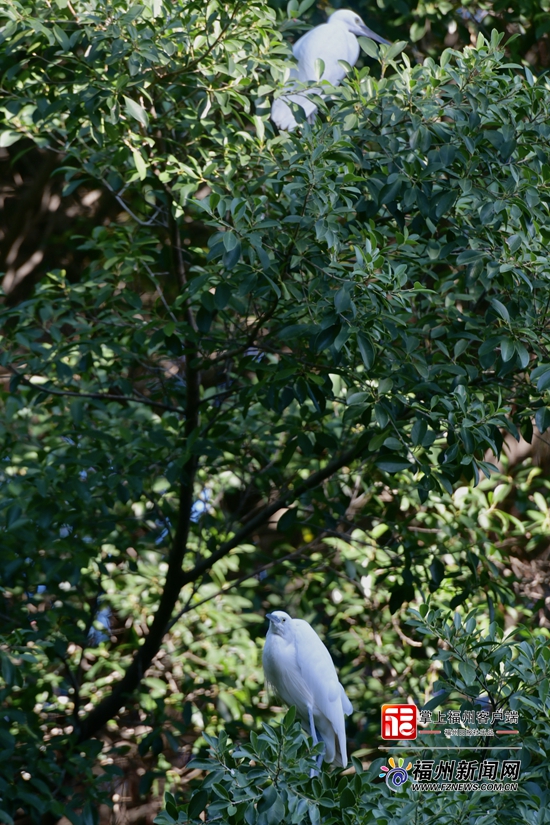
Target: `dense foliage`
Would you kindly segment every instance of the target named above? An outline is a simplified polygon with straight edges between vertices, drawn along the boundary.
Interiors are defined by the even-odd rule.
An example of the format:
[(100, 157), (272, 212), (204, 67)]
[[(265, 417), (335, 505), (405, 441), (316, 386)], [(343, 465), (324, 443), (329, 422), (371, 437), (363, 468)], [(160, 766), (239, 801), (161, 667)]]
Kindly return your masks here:
[[(208, 810), (208, 820), (229, 825), (275, 825), (279, 823), (346, 825), (375, 822), (379, 825), (400, 825), (405, 822), (461, 825), (545, 823), (550, 821), (548, 805), (548, 763), (541, 762), (550, 743), (550, 726), (547, 713), (550, 652), (546, 638), (534, 638), (524, 630), (521, 643), (502, 638), (495, 623), (481, 629), (474, 614), (466, 617), (464, 626), (457, 613), (451, 623), (438, 611), (421, 610), (410, 622), (424, 634), (444, 642), (447, 649), (438, 655), (444, 666), (434, 687), (441, 690), (464, 710), (482, 707), (476, 700), (482, 690), (496, 710), (506, 708), (521, 710), (521, 734), (527, 734), (521, 754), (522, 780), (514, 793), (482, 791), (458, 793), (425, 791), (409, 792), (406, 784), (397, 792), (377, 778), (386, 759), (373, 760), (366, 771), (360, 760), (352, 757), (352, 771), (327, 773), (311, 779), (310, 770), (315, 764), (306, 739), (295, 720), (293, 707), (279, 727), (264, 724), (262, 734), (251, 734), (250, 742), (233, 747), (224, 733), (209, 740), (210, 760), (194, 760), (192, 765), (208, 771), (207, 778), (183, 806), (167, 793), (167, 809), (154, 820), (159, 825), (200, 823), (203, 810)], [(498, 761), (511, 757), (509, 750), (500, 743), (484, 753), (476, 749), (488, 740), (465, 743), (459, 737), (436, 736), (434, 744), (461, 746), (460, 756), (464, 759), (492, 759)], [(435, 759), (431, 748), (411, 754), (405, 744), (392, 752), (415, 760)], [(449, 754), (435, 754), (436, 764)]]
[[(527, 68), (510, 62), (498, 32), (470, 47), (413, 65), (400, 43), (379, 49), (363, 40), (365, 64), (322, 109), (318, 121), (292, 135), (276, 135), (268, 119), (269, 100), (283, 76), (286, 48), (274, 10), (264, 2), (72, 3), (13, 3), (3, 14), (1, 108), (8, 124), (0, 136), (15, 168), (23, 157), (48, 158), (48, 180), (63, 182), (47, 210), (105, 201), (102, 218), (65, 227), (65, 242), (75, 250), (70, 269), (51, 265), (33, 290), (14, 291), (26, 281), (17, 236), (7, 254), (0, 362), (9, 380), (2, 395), (0, 495), (2, 590), (3, 757), (0, 812), (5, 819), (69, 816), (77, 824), (96, 821), (98, 801), (111, 798), (128, 765), (141, 772), (138, 794), (159, 793), (164, 777), (176, 785), (201, 729), (213, 736), (223, 724), (239, 740), (267, 716), (257, 643), (266, 606), (284, 606), (325, 628), (357, 713), (350, 734), (358, 756), (370, 754), (382, 697), (414, 696), (421, 705), (435, 676), (431, 650), (416, 627), (406, 636), (399, 620), (407, 603), (431, 598), (444, 607), (482, 605), (490, 623), (518, 620), (514, 599), (522, 593), (519, 619), (538, 615), (545, 593), (521, 591), (510, 556), (534, 555), (549, 531), (546, 483), (535, 466), (491, 478), (504, 440), (538, 444), (550, 423), (548, 329), (549, 88)], [(288, 7), (301, 15), (313, 4)]]
[[(544, 0), (518, 0), (512, 4), (499, 0), (473, 0), (469, 2), (458, 0), (377, 0), (376, 5), (361, 0), (353, 6), (364, 15), (365, 19), (384, 29), (391, 40), (408, 39), (417, 58), (428, 55), (438, 59), (445, 47), (459, 48), (475, 42), (479, 34), (490, 40), (492, 30), (496, 30), (505, 36), (509, 52), (515, 61), (524, 59), (532, 66), (547, 70), (550, 62), (546, 36), (550, 28), (550, 5)], [(344, 0), (337, 6), (344, 7), (349, 4)]]

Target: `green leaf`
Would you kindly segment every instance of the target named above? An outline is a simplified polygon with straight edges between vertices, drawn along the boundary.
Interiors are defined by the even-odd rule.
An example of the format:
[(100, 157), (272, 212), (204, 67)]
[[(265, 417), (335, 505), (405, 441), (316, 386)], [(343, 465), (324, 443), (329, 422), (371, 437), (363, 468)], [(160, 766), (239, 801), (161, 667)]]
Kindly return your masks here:
[(199, 790), (194, 792), (189, 803), (188, 814), (191, 819), (198, 819), (200, 815), (206, 808), (208, 800), (208, 793), (204, 790)]
[(377, 45), (374, 41), (369, 38), (363, 36), (357, 37), (360, 46), (367, 55), (375, 59), (379, 59), (379, 49)]
[(459, 661), (458, 666), (459, 671), (461, 675), (466, 686), (471, 686), (475, 683), (476, 679), (476, 671), (474, 667), (470, 664), (466, 662)]
[(538, 409), (535, 415), (535, 422), (538, 429), (541, 434), (544, 434), (546, 430), (550, 427), (550, 408), (546, 407), (543, 407)]
[(280, 825), (284, 821), (285, 811), (285, 806), (282, 798), (280, 794), (277, 794), (275, 801), (267, 812), (267, 825)]
[(165, 803), (166, 811), (171, 818), (177, 821), (178, 817), (178, 811), (176, 803), (174, 798), (171, 793), (165, 792)]
[(458, 359), (467, 349), (471, 341), (464, 339), (459, 339), (454, 346), (453, 352), (455, 359)]
[(457, 264), (461, 265), (465, 264), (469, 264), (483, 259), (484, 255), (483, 251), (470, 249), (464, 251), (458, 255), (457, 260)]
[(236, 248), (239, 243), (239, 238), (234, 232), (230, 231), (223, 232), (223, 243), (225, 248), (228, 252)]
[(413, 446), (417, 446), (421, 444), (426, 434), (427, 430), (427, 424), (424, 419), (418, 418), (415, 422), (412, 428), (411, 435), (411, 441)]
[(443, 473), (433, 472), (433, 476), (434, 476), (441, 486), (449, 495), (453, 495), (453, 487), (451, 482), (447, 476)]
[(129, 10), (120, 17), (120, 23), (127, 25), (131, 23), (140, 16), (144, 10), (145, 6), (137, 4), (130, 6)]
[(221, 782), (217, 782), (212, 784), (212, 788), (218, 796), (227, 801), (231, 801), (231, 797), (227, 789)]
[(314, 350), (318, 353), (326, 349), (333, 344), (340, 329), (340, 324), (334, 324), (319, 332), (314, 341)]
[(66, 34), (59, 26), (55, 25), (54, 24), (53, 29), (54, 36), (61, 45), (64, 51), (67, 52), (71, 50), (71, 45), (69, 37)]
[(493, 307), (504, 321), (508, 323), (510, 322), (510, 317), (508, 311), (504, 305), (496, 298), (491, 298), (490, 302)]
[(338, 353), (350, 337), (351, 331), (350, 327), (343, 325), (340, 330), (334, 341), (333, 345)]
[(442, 562), (438, 558), (434, 558), (430, 565), (430, 572), (432, 579), (436, 586), (440, 585), (445, 575), (445, 567)]
[[(141, 105), (129, 97), (123, 96), (124, 98), (126, 112), (133, 118), (137, 120), (143, 128), (147, 128), (149, 124), (149, 119), (146, 111)], [(136, 152), (133, 148), (132, 152)]]
[(254, 115), (253, 119), (256, 129), (256, 133), (259, 140), (263, 142), (265, 135), (265, 123), (264, 119), (259, 117), (260, 116)]
[(537, 390), (542, 392), (550, 387), (550, 369), (545, 370), (540, 376), (537, 381)]
[(287, 7), (287, 15), (289, 18), (293, 18), (297, 17), (299, 7), (298, 0), (288, 0)]
[(223, 263), (226, 269), (231, 270), (239, 261), (241, 257), (241, 244), (239, 239), (236, 244), (230, 251), (226, 251), (223, 257)]
[(144, 180), (147, 175), (147, 165), (144, 160), (140, 152), (132, 149), (132, 154), (135, 166), (139, 176), (140, 180)]
[(517, 234), (513, 234), (507, 239), (507, 243), (510, 249), (511, 253), (515, 253), (522, 245), (522, 240), (521, 235)]
[(79, 399), (74, 399), (71, 403), (70, 407), (72, 419), (75, 426), (80, 426), (83, 420), (84, 410), (84, 404), (83, 400)]
[(345, 285), (336, 293), (334, 301), (335, 306), (337, 313), (344, 313), (350, 308), (351, 304), (351, 299), (350, 295), (349, 290)]
[(297, 508), (290, 508), (280, 517), (277, 523), (277, 530), (284, 533), (293, 528), (296, 524), (299, 516), (299, 512)]
[[(15, 669), (13, 664), (11, 660), (7, 654), (3, 654), (1, 658), (2, 659), (1, 668), (2, 673), (2, 677), (7, 686), (10, 687), (14, 684), (15, 678)], [(8, 527), (10, 526), (8, 523)]]
[(359, 405), (357, 404), (362, 404), (370, 398), (370, 394), (366, 392), (359, 392), (357, 393), (353, 393), (346, 398), (346, 402), (348, 406)]
[(23, 136), (22, 134), (9, 130), (7, 130), (0, 133), (0, 148), (6, 148), (12, 145), (22, 138)]
[(325, 62), (320, 58), (316, 58), (314, 64), (314, 69), (315, 79), (320, 80), (323, 75), (325, 71)]
[(456, 595), (450, 600), (449, 605), (450, 608), (453, 609), (459, 606), (465, 602), (471, 594), (470, 594), (469, 590), (465, 589), (460, 593)]
[[(277, 801), (278, 795), (276, 788), (272, 785), (264, 789), (260, 800), (258, 804), (258, 811), (263, 813), (269, 810), (275, 803)], [(273, 734), (274, 743), (276, 741), (275, 734)]]
[(412, 467), (411, 463), (405, 459), (398, 456), (389, 456), (376, 461), (376, 466), (380, 469), (391, 474), (399, 472), (408, 469)]
[(501, 350), (501, 356), (503, 361), (507, 362), (511, 360), (515, 353), (515, 343), (512, 339), (504, 338), (500, 340)]
[(216, 288), (214, 299), (215, 305), (218, 310), (222, 310), (226, 308), (231, 298), (231, 289), (228, 283), (220, 283)]
[(397, 612), (404, 602), (409, 602), (414, 600), (415, 596), (415, 591), (413, 586), (409, 584), (397, 584), (392, 588), (389, 603), (389, 608), (391, 615)]
[(359, 350), (365, 367), (370, 370), (374, 364), (375, 358), (375, 350), (369, 338), (364, 333), (360, 332), (357, 335), (357, 341)]
[(519, 357), (520, 362), (520, 366), (524, 369), (529, 365), (530, 361), (530, 356), (528, 351), (526, 347), (520, 342), (516, 340), (515, 345), (516, 351)]
[(390, 45), (384, 55), (384, 60), (394, 60), (408, 45), (408, 41), (397, 41)]
[(257, 814), (255, 805), (252, 801), (245, 810), (244, 817), (245, 822), (249, 825), (256, 825), (257, 821)]
[(320, 813), (319, 808), (314, 802), (308, 802), (308, 808), (309, 816), (311, 825), (320, 825), (321, 821), (321, 817)]
[(284, 726), (286, 731), (289, 731), (294, 723), (296, 715), (296, 706), (292, 705), (289, 709), (285, 715), (284, 720)]

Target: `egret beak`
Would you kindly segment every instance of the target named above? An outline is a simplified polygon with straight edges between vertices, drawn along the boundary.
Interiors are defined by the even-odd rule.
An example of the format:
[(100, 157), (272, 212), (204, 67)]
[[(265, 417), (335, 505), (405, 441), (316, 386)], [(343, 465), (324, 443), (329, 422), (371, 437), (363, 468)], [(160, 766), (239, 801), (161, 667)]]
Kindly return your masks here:
[(268, 613), (270, 614), (266, 614), (266, 618), (271, 622), (273, 622), (276, 626), (279, 622), (280, 624), (280, 619), (272, 613)]
[(361, 35), (369, 38), (377, 42), (382, 44), (391, 45), (390, 41), (388, 41), (369, 29), (366, 25), (361, 25)]

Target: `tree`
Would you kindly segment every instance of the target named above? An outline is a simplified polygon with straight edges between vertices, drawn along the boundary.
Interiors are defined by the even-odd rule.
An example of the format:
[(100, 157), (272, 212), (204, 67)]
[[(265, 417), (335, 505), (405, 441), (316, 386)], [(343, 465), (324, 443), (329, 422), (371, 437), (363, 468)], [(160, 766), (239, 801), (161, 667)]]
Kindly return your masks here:
[[(41, 151), (64, 182), (63, 197), (106, 198), (107, 219), (70, 242), (78, 247), (81, 272), (53, 269), (21, 303), (2, 309), (3, 367), (12, 378), (3, 398), (2, 540), (5, 640), (2, 656), (7, 709), (5, 813), (90, 818), (117, 766), (103, 763), (99, 781), (92, 771), (113, 720), (130, 711), (152, 722), (141, 749), (161, 753), (164, 737), (188, 731), (189, 721), (172, 718), (185, 693), (166, 686), (182, 654), (160, 650), (167, 633), (187, 650), (206, 652), (203, 680), (214, 658), (223, 672), (226, 654), (209, 652), (204, 634), (217, 623), (221, 639), (247, 657), (254, 648), (254, 628), (245, 633), (237, 613), (283, 598), (286, 577), (299, 574), (320, 605), (333, 581), (354, 583), (346, 598), (347, 619), (364, 609), (363, 573), (372, 566), (379, 587), (387, 581), (386, 616), (430, 589), (453, 606), (484, 598), (490, 613), (513, 597), (495, 562), (494, 547), (514, 518), (487, 501), (487, 525), (475, 523), (451, 497), (456, 485), (479, 484), (493, 469), (488, 450), (498, 456), (506, 433), (531, 440), (533, 411), (541, 435), (550, 423), (547, 312), (548, 167), (548, 90), (531, 73), (508, 66), (498, 36), (417, 66), (397, 60), (404, 44), (366, 51), (380, 63), (381, 79), (363, 67), (323, 109), (319, 122), (293, 136), (275, 135), (268, 120), (269, 101), (287, 54), (272, 11), (264, 2), (164, 5), (156, 0), (137, 6), (123, 2), (104, 8), (59, 3), (54, 18), (48, 3), (24, 4), (5, 10), (3, 108), (9, 126), (0, 140), (14, 154)], [(216, 711), (236, 719), (257, 690), (257, 670), (232, 665)], [(443, 553), (436, 538), (455, 516)], [(417, 540), (422, 529), (435, 530), (433, 542)], [(227, 611), (221, 618), (215, 601), (222, 593)], [(268, 589), (261, 582), (265, 571), (276, 571)], [(180, 679), (197, 686), (184, 665)]]

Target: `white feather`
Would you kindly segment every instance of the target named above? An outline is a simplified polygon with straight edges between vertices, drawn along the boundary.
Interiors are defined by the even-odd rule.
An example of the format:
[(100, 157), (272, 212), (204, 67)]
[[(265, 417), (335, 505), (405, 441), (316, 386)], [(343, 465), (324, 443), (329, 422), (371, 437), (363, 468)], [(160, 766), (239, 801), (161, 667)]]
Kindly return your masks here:
[[(362, 35), (384, 43), (388, 42), (370, 30), (356, 13), (350, 10), (338, 10), (331, 15), (327, 23), (317, 26), (298, 39), (292, 49), (298, 65), (291, 69), (289, 81), (285, 87), (290, 93), (273, 100), (271, 118), (279, 129), (291, 131), (298, 125), (289, 103), (298, 104), (303, 110), (308, 121), (312, 122), (318, 107), (308, 99), (308, 94), (325, 95), (320, 88), (313, 88), (290, 94), (299, 84), (317, 80), (326, 80), (336, 87), (346, 75), (346, 70), (340, 62), (343, 60), (351, 66), (355, 65), (359, 56), (360, 49), (357, 37)], [(322, 60), (324, 64), (322, 75), (318, 78), (318, 60)]]
[[(292, 618), (282, 610), (269, 615), (270, 623), (263, 654), (263, 665), (266, 678), (284, 702), (289, 705), (295, 705), (301, 722), (314, 738), (316, 732), (325, 744), (324, 758), (327, 762), (343, 766), (347, 765), (347, 754), (345, 732), (345, 716), (350, 714), (353, 708), (339, 680), (329, 652), (315, 631), (306, 621)], [(310, 711), (313, 718), (315, 730), (310, 731)]]

